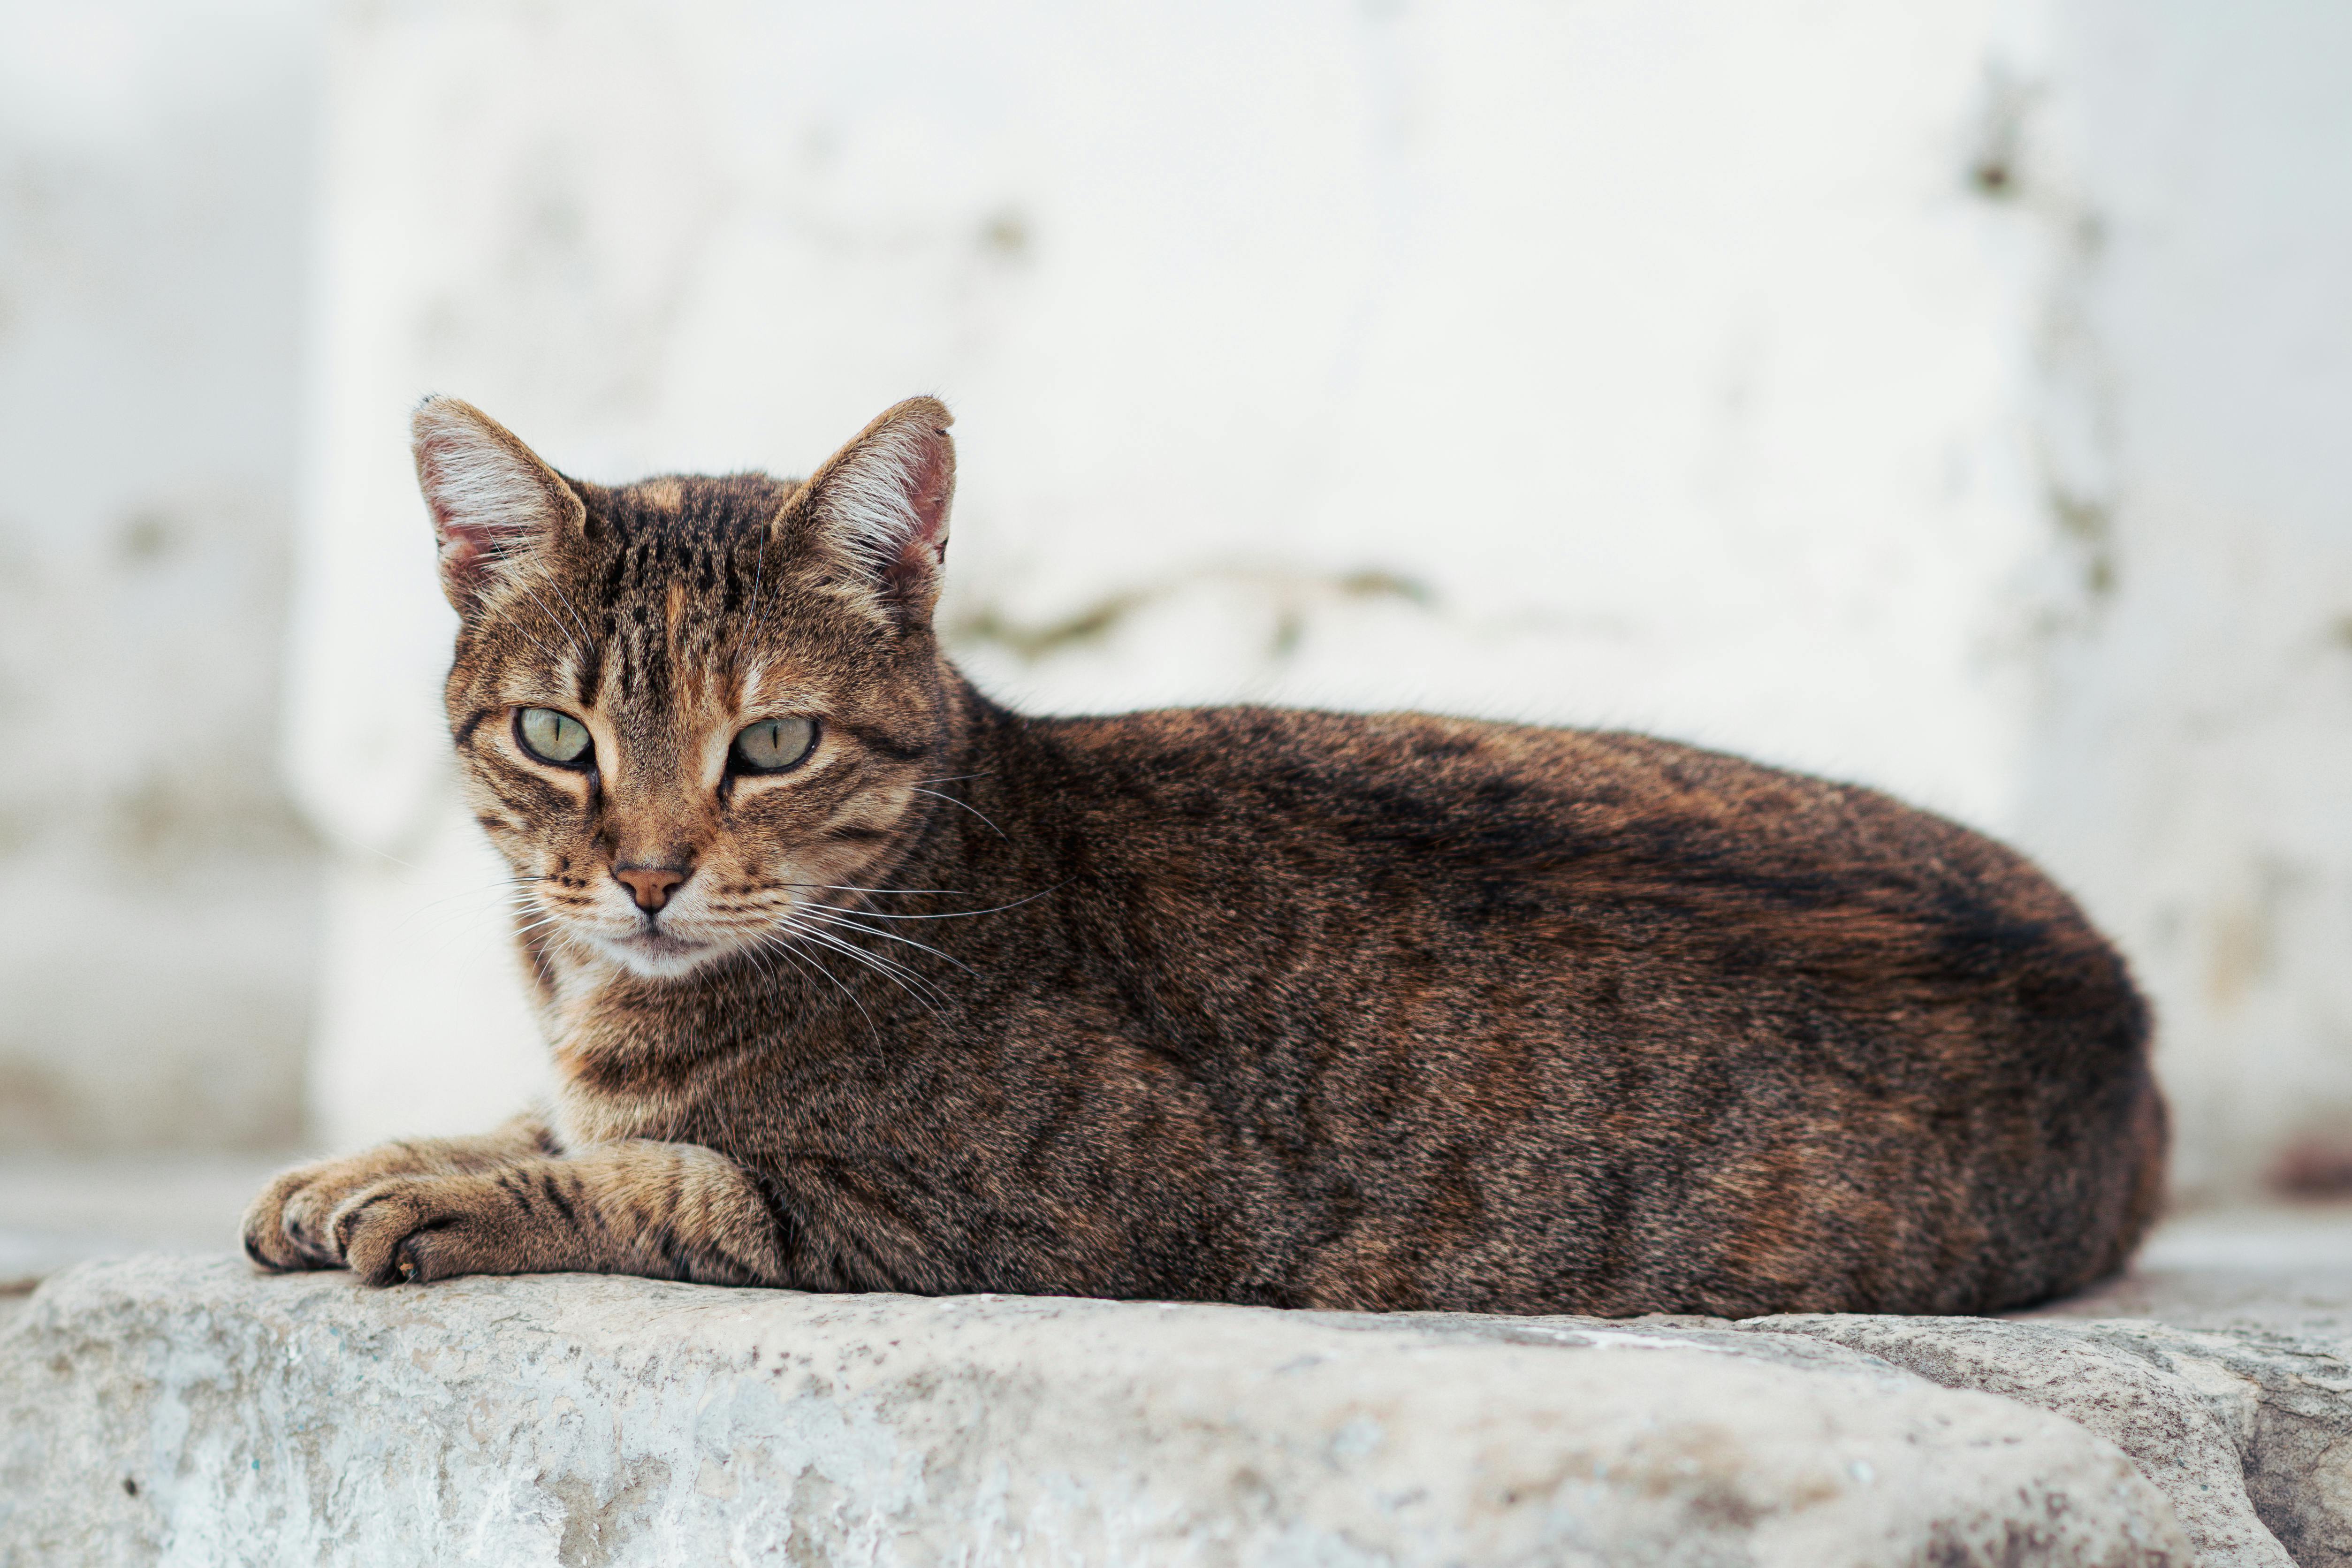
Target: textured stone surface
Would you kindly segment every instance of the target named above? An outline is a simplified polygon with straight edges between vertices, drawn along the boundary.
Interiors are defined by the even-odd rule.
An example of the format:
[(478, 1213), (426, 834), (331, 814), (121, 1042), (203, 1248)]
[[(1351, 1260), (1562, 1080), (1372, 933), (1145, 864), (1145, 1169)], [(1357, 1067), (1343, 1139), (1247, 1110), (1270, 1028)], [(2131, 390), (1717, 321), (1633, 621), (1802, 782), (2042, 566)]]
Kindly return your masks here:
[(2066, 1416), (2120, 1447), (2169, 1496), (2202, 1563), (2255, 1568), (2335, 1568), (2352, 1563), (2352, 1376), (2340, 1342), (2262, 1331), (2192, 1331), (2138, 1320), (2003, 1321), (1962, 1319), (1819, 1316), (1754, 1319), (1743, 1327), (1819, 1338), (1876, 1356), (1947, 1386), (1991, 1393)]
[(241, 1263), (154, 1258), (79, 1268), (48, 1282), (0, 1340), (0, 1563), (1015, 1563), (1753, 1564), (2188, 1564), (2191, 1552), (2166, 1499), (2106, 1440), (2027, 1405), (1935, 1384), (1822, 1337), (1700, 1324), (1286, 1313), (1231, 1308), (985, 1298), (810, 1297), (581, 1277), (465, 1280), (375, 1294), (341, 1274), (257, 1279)]
[[(2144, 1254), (2144, 1268), (2074, 1298), (2015, 1316), (2018, 1320), (2082, 1329), (2084, 1340), (2194, 1384), (2228, 1426), (2242, 1457), (2251, 1504), (2300, 1565), (2352, 1563), (2352, 1206), (2335, 1202), (2186, 1215), (2166, 1222)], [(2065, 1411), (2131, 1449), (2130, 1437), (2077, 1411)], [(1925, 1363), (1895, 1354), (1893, 1358), (1935, 1377)], [(1970, 1379), (1966, 1385), (2004, 1392), (1990, 1382)], [(2198, 1511), (2183, 1501), (2184, 1523)]]

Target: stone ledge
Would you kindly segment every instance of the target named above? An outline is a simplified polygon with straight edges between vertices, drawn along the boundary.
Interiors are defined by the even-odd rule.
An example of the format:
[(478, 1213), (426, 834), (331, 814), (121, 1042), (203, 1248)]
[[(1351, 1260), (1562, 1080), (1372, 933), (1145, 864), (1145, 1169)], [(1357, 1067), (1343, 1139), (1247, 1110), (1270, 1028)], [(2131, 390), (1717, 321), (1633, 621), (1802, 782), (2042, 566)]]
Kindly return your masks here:
[(264, 1279), (236, 1261), (149, 1258), (78, 1268), (47, 1283), (0, 1340), (0, 1565), (102, 1563), (956, 1563), (1787, 1564), (2352, 1564), (2352, 1391), (2339, 1343), (2254, 1330), (2192, 1331), (2142, 1321), (1790, 1318), (1727, 1323), (1341, 1314), (1036, 1299), (800, 1296), (581, 1276), (467, 1279), (371, 1293), (341, 1273)]

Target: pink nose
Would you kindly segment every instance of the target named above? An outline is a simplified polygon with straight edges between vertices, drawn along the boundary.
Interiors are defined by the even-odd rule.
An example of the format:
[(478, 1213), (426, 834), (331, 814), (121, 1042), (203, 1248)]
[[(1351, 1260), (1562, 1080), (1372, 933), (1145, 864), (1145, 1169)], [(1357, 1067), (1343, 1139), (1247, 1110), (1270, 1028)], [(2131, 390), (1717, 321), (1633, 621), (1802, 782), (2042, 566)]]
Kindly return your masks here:
[(688, 872), (662, 867), (614, 867), (613, 876), (628, 888), (636, 905), (648, 912), (659, 910), (666, 905), (673, 890), (686, 879)]

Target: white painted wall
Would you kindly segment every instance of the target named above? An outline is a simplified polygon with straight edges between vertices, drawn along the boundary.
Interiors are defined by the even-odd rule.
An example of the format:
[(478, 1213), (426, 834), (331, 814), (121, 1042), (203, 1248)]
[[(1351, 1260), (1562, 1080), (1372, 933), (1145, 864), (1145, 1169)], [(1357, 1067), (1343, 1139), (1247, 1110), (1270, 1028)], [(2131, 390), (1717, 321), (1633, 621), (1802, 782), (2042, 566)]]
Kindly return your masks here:
[(310, 183), (310, 26), (298, 0), (0, 0), (0, 1153), (54, 1147), (278, 1147), (297, 1136), (316, 952), (319, 877), (314, 845), (285, 797), (275, 766), (300, 376), (298, 353)]
[[(615, 479), (656, 468), (806, 467), (890, 400), (937, 389), (958, 407), (963, 480), (946, 618), (968, 668), (994, 692), (1047, 710), (1255, 698), (1640, 725), (1881, 784), (2026, 842), (2122, 938), (2159, 1000), (2190, 1188), (2244, 1187), (2285, 1139), (2347, 1125), (2352, 1093), (2346, 970), (2352, 529), (2346, 528), (2352, 188), (2344, 12), (2319, 0), (2228, 7), (2084, 0), (1357, 4), (742, 5), (414, 2), (336, 12), (315, 450), (289, 758), (307, 808), (340, 844), (316, 1107), (335, 1141), (486, 1121), (529, 1088), (539, 1060), (506, 969), (493, 879), (445, 777), (436, 691), (449, 633), (400, 440), (406, 406), (432, 388), (478, 400), (574, 472)], [(1122, 606), (1092, 638), (1049, 635)]]
[[(318, 1108), (336, 1141), (483, 1120), (521, 1089), (538, 1062), (496, 934), (495, 873), (448, 789), (436, 695), (449, 633), (400, 440), (405, 407), (428, 388), (477, 400), (573, 472), (617, 479), (656, 468), (808, 467), (892, 399), (937, 388), (958, 407), (962, 477), (947, 619), (971, 670), (992, 690), (1047, 710), (1258, 698), (1641, 725), (1880, 783), (1996, 827), (2015, 815), (2029, 687), (2005, 593), (2047, 546), (2016, 396), (2024, 333), (2012, 217), (1973, 196), (1964, 176), (1983, 96), (1989, 6), (1538, 5), (1108, 7), (349, 5), (336, 35), (325, 302), (325, 416), (292, 757), (307, 805), (353, 853), (340, 865)], [(1130, 593), (1150, 595), (1101, 637), (1030, 659), (1013, 643)], [(1346, 588), (1366, 573), (1415, 584), (1422, 599)]]
[(2352, 1155), (2352, 8), (2315, 0), (2213, 6), (2183, 0), (2071, 0), (2057, 8), (2047, 89), (2029, 123), (2028, 201), (2070, 238), (2036, 329), (2055, 497), (2077, 526), (2066, 547), (2079, 587), (2048, 632), (2021, 829), (2074, 882), (2137, 958), (2161, 1011), (2187, 1185), (2242, 1188), (2294, 1142)]

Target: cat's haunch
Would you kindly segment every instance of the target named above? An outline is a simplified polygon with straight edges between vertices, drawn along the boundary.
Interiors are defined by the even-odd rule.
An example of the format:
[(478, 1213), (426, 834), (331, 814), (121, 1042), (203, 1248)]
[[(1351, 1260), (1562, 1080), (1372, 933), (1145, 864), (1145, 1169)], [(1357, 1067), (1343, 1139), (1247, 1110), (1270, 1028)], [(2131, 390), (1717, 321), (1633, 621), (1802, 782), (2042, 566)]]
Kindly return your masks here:
[(518, 945), (557, 1070), (552, 1105), (480, 1139), (404, 1142), (282, 1175), (247, 1215), (247, 1249), (270, 1268), (349, 1266), (372, 1281), (575, 1268), (822, 1290), (998, 1291), (1345, 1308), (1585, 1313), (1982, 1312), (2073, 1290), (2123, 1263), (2160, 1202), (2167, 1117), (2148, 1066), (2148, 1015), (2116, 952), (2032, 865), (1983, 837), (1875, 794), (1639, 735), (1246, 708), (1035, 720), (991, 703), (943, 658), (932, 629), (955, 473), (947, 409), (924, 397), (891, 408), (807, 479), (667, 477), (612, 489), (562, 477), (478, 409), (436, 397), (415, 416), (416, 465), (460, 629), (446, 692), (451, 735), (478, 822), (515, 874)]

